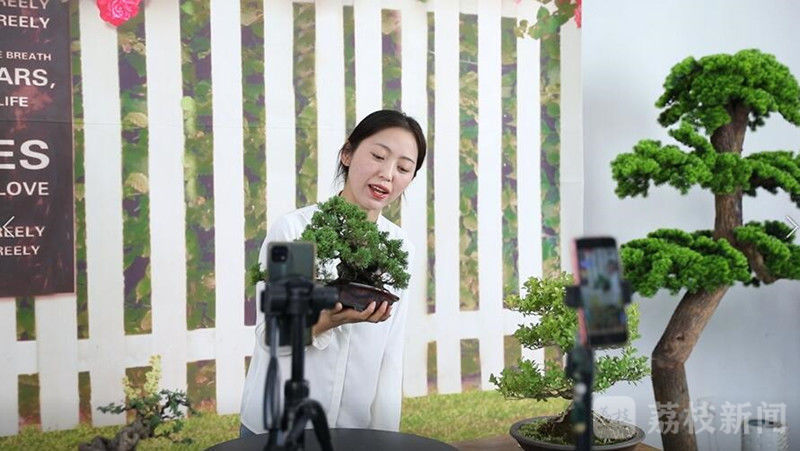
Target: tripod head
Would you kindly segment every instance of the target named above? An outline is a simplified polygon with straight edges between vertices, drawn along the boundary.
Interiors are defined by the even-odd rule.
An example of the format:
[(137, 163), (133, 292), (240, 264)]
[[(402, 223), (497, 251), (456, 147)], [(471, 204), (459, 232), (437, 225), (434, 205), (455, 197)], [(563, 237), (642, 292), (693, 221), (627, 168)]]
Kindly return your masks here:
[[(336, 288), (317, 284), (311, 279), (300, 277), (292, 277), (269, 282), (261, 294), (260, 309), (265, 315), (269, 326), (269, 318), (276, 317), (280, 333), (278, 346), (290, 345), (292, 317), (304, 316), (304, 342), (307, 346), (311, 341), (310, 327), (318, 321), (321, 310), (333, 308), (338, 300), (338, 292)], [(268, 347), (271, 343), (269, 331), (266, 335)]]

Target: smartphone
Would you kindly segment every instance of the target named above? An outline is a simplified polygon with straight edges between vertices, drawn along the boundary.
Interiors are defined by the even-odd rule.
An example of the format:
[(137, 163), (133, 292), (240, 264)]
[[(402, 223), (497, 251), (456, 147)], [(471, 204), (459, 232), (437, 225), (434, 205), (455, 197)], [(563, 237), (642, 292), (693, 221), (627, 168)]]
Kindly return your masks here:
[(575, 239), (575, 257), (573, 261), (576, 266), (575, 273), (579, 287), (587, 328), (589, 342), (591, 346), (603, 346), (623, 344), (628, 340), (627, 326), (622, 279), (621, 274), (622, 270), (615, 240), (609, 236)]
[[(268, 244), (267, 253), (267, 279), (269, 284), (273, 286), (279, 286), (289, 280), (294, 279), (302, 279), (314, 282), (316, 278), (315, 251), (315, 243), (303, 241), (293, 242), (272, 242)], [(290, 326), (289, 321), (280, 321), (279, 346), (290, 345)], [(312, 340), (311, 328), (314, 324), (307, 324), (304, 333), (304, 341), (306, 345), (310, 345)], [(267, 330), (267, 345), (270, 345), (270, 336)], [(262, 310), (265, 308), (262, 302)]]
[(314, 281), (316, 275), (315, 266), (315, 244), (311, 242), (301, 241), (296, 241), (292, 242), (272, 242), (268, 244), (267, 254), (268, 258), (267, 265), (268, 283), (277, 283), (294, 278), (300, 278)]

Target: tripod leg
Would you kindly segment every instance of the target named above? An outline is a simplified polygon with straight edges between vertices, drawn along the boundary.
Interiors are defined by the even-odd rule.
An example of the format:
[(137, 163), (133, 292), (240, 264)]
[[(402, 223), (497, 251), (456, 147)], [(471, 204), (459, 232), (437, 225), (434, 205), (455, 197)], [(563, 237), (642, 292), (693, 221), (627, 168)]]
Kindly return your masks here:
[(333, 451), (329, 428), (324, 410), (317, 401), (309, 400), (308, 407), (316, 437), (320, 444), (323, 451)]
[(296, 445), (300, 441), (305, 429), (306, 423), (311, 420), (317, 438), (323, 451), (333, 451), (331, 440), (330, 433), (324, 411), (318, 402), (310, 399), (306, 399), (297, 405), (293, 424), (290, 431), (287, 433), (285, 442), (287, 447)]

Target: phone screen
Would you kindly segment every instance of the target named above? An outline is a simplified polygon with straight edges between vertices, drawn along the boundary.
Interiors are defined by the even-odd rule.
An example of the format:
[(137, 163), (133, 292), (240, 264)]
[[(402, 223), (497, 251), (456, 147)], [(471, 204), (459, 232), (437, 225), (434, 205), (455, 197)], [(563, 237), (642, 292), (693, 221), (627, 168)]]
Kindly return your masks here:
[(618, 252), (614, 238), (585, 238), (576, 240), (579, 285), (590, 344), (597, 345), (619, 344), (627, 341), (627, 320), (624, 307), (621, 268)]

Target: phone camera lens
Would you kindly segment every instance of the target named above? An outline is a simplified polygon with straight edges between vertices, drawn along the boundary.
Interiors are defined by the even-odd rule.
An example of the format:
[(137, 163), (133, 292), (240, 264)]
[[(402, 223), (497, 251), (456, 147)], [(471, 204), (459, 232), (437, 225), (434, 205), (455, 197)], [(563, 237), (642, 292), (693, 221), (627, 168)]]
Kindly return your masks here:
[(285, 246), (277, 246), (272, 249), (272, 261), (277, 262), (285, 262), (288, 257), (288, 248)]

